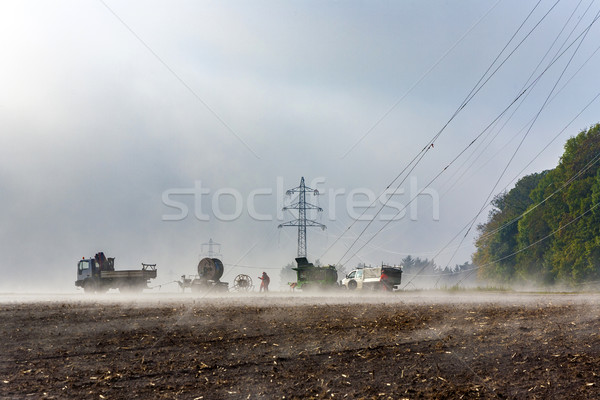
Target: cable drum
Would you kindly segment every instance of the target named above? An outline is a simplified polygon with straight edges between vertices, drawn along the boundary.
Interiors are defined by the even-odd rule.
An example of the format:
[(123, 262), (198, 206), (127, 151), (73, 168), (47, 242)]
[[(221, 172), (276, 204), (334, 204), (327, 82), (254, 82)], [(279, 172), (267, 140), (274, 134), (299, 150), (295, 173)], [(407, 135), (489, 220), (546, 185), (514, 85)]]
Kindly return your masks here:
[(214, 281), (218, 281), (222, 277), (224, 270), (223, 263), (219, 259), (215, 258), (207, 258), (202, 259), (199, 263), (197, 268), (199, 276), (205, 279)]
[(240, 274), (235, 277), (234, 282), (234, 290), (239, 291), (245, 291), (247, 292), (253, 289), (253, 283), (251, 277), (245, 274)]

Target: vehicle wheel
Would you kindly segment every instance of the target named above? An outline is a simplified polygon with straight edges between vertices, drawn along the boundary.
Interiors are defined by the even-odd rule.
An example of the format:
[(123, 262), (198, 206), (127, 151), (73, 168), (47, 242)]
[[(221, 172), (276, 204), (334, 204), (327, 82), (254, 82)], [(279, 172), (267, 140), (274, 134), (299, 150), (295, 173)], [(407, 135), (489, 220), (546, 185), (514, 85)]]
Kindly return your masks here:
[(121, 293), (132, 294), (137, 294), (142, 292), (144, 288), (143, 286), (137, 285), (126, 285), (128, 286), (123, 286), (119, 288), (119, 292)]
[(357, 287), (357, 282), (353, 280), (349, 281), (347, 285), (349, 290), (355, 290)]
[(191, 285), (191, 287), (190, 288), (192, 293), (200, 293), (202, 290), (200, 285)]
[(84, 294), (85, 293), (94, 293), (95, 291), (95, 289), (93, 283), (87, 283), (83, 285)]
[(97, 286), (95, 289), (95, 293), (100, 294), (105, 294), (109, 289), (109, 287), (103, 286)]
[(93, 280), (86, 280), (83, 284), (84, 293), (92, 294), (96, 292), (97, 290), (97, 285), (95, 281)]
[(197, 280), (193, 280), (190, 287), (192, 293), (198, 293), (207, 292), (211, 288), (207, 281)]

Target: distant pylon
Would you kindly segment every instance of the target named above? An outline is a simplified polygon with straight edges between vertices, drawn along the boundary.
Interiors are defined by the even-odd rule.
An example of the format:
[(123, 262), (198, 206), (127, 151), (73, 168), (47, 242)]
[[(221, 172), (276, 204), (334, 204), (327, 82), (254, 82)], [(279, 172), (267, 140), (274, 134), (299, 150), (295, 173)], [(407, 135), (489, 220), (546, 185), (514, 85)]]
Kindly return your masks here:
[(312, 192), (313, 195), (319, 195), (318, 190), (306, 187), (304, 177), (302, 177), (298, 187), (291, 189), (286, 192), (288, 196), (298, 192), (298, 201), (288, 206), (283, 208), (284, 211), (293, 209), (298, 210), (298, 218), (279, 225), (278, 228), (286, 226), (298, 226), (298, 257), (307, 257), (306, 232), (306, 226), (319, 227), (324, 230), (326, 226), (313, 220), (307, 219), (306, 214), (306, 210), (317, 210), (317, 212), (323, 212), (322, 208), (306, 202), (306, 192)]
[[(221, 249), (220, 245), (222, 244), (214, 242), (211, 237), (208, 243), (205, 243), (201, 244), (201, 249), (202, 255), (205, 255), (210, 258), (215, 258), (222, 257), (222, 254), (220, 254)], [(206, 245), (208, 248), (208, 252), (204, 253), (204, 249)], [(215, 246), (219, 249), (217, 251), (213, 250)]]

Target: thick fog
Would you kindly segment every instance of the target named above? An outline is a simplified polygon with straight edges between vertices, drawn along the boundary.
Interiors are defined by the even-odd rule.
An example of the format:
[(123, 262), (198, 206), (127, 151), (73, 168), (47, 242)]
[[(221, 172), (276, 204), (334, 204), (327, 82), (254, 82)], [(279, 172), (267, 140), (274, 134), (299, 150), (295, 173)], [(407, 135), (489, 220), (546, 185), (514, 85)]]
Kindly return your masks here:
[[(74, 291), (76, 262), (99, 251), (116, 258), (116, 269), (137, 268), (142, 262), (159, 264), (156, 285), (173, 281), (183, 274), (195, 274), (202, 247), (210, 238), (220, 243), (226, 281), (243, 272), (257, 281), (262, 270), (268, 272), (277, 288), (280, 268), (293, 261), (297, 250), (297, 231), (277, 226), (298, 216), (280, 209), (296, 200), (285, 196), (285, 190), (298, 186), (301, 177), (321, 195), (306, 198), (324, 210), (308, 216), (327, 226), (327, 230), (308, 229), (308, 258), (327, 264), (343, 263), (347, 271), (357, 264), (398, 264), (405, 255), (434, 259), (441, 266), (465, 263), (473, 252), (474, 228), (455, 253), (459, 240), (448, 242), (477, 214), (524, 133), (520, 130), (538, 113), (572, 55), (566, 52), (522, 98), (512, 118), (502, 118), (481, 147), (472, 147), (421, 194), (421, 190), (514, 100), (567, 22), (567, 28), (536, 74), (541, 73), (562, 42), (571, 43), (598, 10), (574, 9), (575, 5), (542, 1), (511, 45), (526, 39), (444, 131), (383, 210), (353, 245), (367, 224), (364, 220), (346, 228), (364, 212), (364, 218), (374, 217), (377, 207), (367, 208), (448, 121), (536, 4), (533, 0), (499, 2), (219, 2), (78, 2), (4, 1), (0, 6), (0, 249), (0, 292)], [(566, 139), (599, 120), (598, 102), (586, 109), (555, 142), (523, 171), (534, 155), (596, 96), (598, 27), (594, 25), (578, 48), (557, 88), (555, 98), (545, 107), (496, 189), (510, 188), (514, 177), (555, 167)], [(550, 13), (530, 35), (526, 35), (550, 8)], [(398, 212), (398, 220), (385, 225)], [(485, 221), (486, 210), (476, 220)]]

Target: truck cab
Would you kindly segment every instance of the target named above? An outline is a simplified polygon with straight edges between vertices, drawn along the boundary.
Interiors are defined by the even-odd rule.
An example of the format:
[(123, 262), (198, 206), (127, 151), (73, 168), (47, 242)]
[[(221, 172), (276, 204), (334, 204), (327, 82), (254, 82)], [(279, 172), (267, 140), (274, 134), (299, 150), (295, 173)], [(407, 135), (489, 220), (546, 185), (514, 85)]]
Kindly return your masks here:
[(101, 284), (100, 275), (100, 270), (98, 262), (93, 258), (86, 259), (84, 258), (77, 263), (77, 278), (75, 282), (75, 286), (83, 288), (85, 292), (93, 293), (95, 292), (102, 293), (108, 290), (108, 288), (104, 289)]
[(107, 258), (103, 252), (99, 252), (92, 258), (87, 259), (83, 258), (78, 262), (76, 286), (84, 287), (84, 283), (88, 283), (94, 280), (96, 284), (94, 290), (98, 289), (97, 283), (99, 283), (98, 279), (100, 278), (103, 271), (114, 271), (114, 258)]
[(94, 262), (94, 260), (88, 259), (83, 259), (79, 261), (77, 269), (77, 281), (83, 281), (88, 278), (92, 276), (93, 272)]

